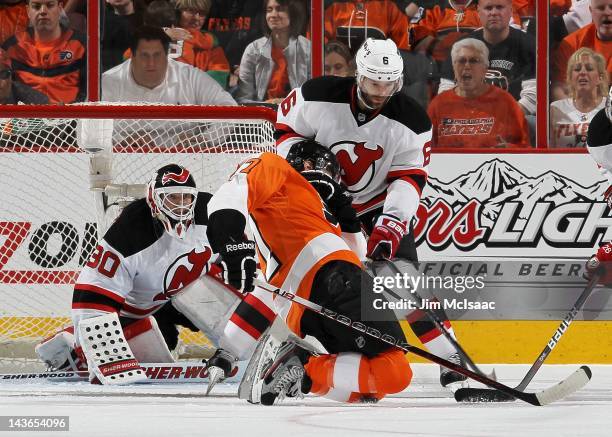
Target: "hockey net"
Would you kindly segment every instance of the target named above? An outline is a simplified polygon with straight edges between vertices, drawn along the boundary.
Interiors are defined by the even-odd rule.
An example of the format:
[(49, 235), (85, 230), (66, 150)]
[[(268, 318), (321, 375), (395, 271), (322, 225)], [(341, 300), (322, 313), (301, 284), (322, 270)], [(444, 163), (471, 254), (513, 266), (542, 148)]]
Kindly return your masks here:
[[(124, 206), (144, 194), (144, 185), (156, 169), (168, 163), (185, 165), (193, 174), (200, 190), (213, 192), (226, 180), (238, 163), (250, 156), (274, 149), (274, 110), (258, 107), (218, 107), (115, 105), (96, 104), (59, 107), (13, 107), (3, 113), (0, 123), (0, 176), (3, 186), (0, 192), (0, 349), (0, 369), (6, 370), (17, 367), (37, 368), (33, 345), (69, 323), (73, 284), (100, 236)], [(207, 338), (184, 329), (181, 335), (183, 350), (207, 345)]]

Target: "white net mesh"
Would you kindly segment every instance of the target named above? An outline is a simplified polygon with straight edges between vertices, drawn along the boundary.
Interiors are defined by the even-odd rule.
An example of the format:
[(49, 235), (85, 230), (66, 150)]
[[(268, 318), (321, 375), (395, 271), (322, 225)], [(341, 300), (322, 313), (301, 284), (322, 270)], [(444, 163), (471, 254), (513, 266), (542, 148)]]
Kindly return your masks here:
[[(156, 169), (168, 163), (177, 163), (185, 166), (192, 172), (201, 191), (213, 191), (223, 183), (239, 162), (251, 155), (273, 150), (273, 112), (251, 108), (202, 108), (164, 107), (168, 119), (147, 119), (148, 107), (139, 108), (143, 115), (135, 119), (121, 119), (123, 107), (81, 107), (82, 118), (17, 118), (0, 120), (0, 175), (3, 185), (0, 195), (0, 357), (0, 366), (25, 362), (25, 358), (34, 357), (33, 344), (69, 322), (72, 290), (75, 279), (98, 239), (98, 230), (103, 231), (118, 212), (120, 207), (134, 198), (141, 191), (133, 184), (145, 184)], [(108, 182), (131, 185), (119, 196), (102, 196), (102, 191), (90, 191), (90, 184), (101, 188)], [(189, 346), (206, 343), (206, 339), (182, 333), (182, 340)], [(90, 178), (92, 157), (94, 176)]]

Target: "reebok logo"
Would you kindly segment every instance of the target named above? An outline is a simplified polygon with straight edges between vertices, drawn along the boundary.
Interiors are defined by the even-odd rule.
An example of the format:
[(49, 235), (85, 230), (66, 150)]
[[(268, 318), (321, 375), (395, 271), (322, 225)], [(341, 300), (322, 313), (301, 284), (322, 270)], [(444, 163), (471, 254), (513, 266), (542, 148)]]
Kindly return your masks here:
[(227, 244), (226, 247), (226, 251), (229, 252), (247, 249), (254, 250), (255, 248), (254, 242), (240, 242), (242, 243), (232, 244)]

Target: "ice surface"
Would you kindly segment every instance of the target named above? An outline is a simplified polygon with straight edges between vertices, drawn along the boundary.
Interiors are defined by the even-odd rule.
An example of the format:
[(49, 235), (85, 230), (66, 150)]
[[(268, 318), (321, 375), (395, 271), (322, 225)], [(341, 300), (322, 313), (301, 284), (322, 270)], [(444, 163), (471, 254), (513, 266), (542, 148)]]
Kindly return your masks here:
[[(67, 435), (152, 437), (199, 436), (247, 437), (392, 436), (460, 437), (521, 436), (590, 436), (597, 437), (612, 436), (612, 366), (592, 365), (593, 379), (580, 391), (559, 402), (543, 407), (536, 407), (520, 402), (497, 404), (459, 404), (437, 383), (438, 366), (413, 364), (414, 375), (413, 382), (405, 392), (387, 398), (375, 405), (349, 405), (309, 396), (300, 401), (286, 400), (281, 404), (270, 407), (249, 404), (236, 398), (236, 384), (223, 384), (216, 386), (211, 397), (204, 397), (205, 385), (194, 384), (172, 385), (145, 385), (125, 387), (103, 387), (80, 383), (0, 383), (0, 415), (70, 415), (70, 432), (21, 432), (10, 435), (57, 436)], [(544, 365), (527, 390), (541, 390), (569, 376), (579, 365)], [(498, 380), (512, 387), (519, 383), (529, 366), (496, 365)]]

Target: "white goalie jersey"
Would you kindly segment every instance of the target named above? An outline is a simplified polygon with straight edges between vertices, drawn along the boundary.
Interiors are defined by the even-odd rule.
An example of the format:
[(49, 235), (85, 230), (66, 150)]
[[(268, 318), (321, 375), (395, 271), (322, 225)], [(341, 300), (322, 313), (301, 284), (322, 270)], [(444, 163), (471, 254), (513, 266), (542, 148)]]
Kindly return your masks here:
[(429, 162), (431, 133), (431, 123), (425, 111), (412, 99), (400, 93), (394, 95), (380, 111), (366, 113), (360, 110), (357, 104), (355, 79), (329, 76), (307, 81), (301, 88), (295, 88), (279, 106), (276, 129), (278, 154), (285, 157), (293, 144), (305, 138), (312, 138), (330, 149), (336, 156), (342, 169), (342, 179), (354, 199), (353, 205), (360, 216), (384, 206), (384, 212), (395, 216), (405, 221), (413, 216), (428, 175), (427, 166)]
[(76, 327), (81, 319), (116, 312), (121, 316), (139, 319), (152, 314), (160, 308), (173, 296), (208, 271), (214, 257), (206, 236), (207, 220), (206, 206), (211, 194), (199, 193), (194, 216), (194, 223), (187, 229), (184, 239), (174, 238), (166, 232), (161, 224), (152, 218), (150, 209), (143, 198), (128, 206), (99, 243), (78, 277), (74, 290), (72, 306), (73, 322)]

